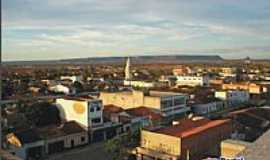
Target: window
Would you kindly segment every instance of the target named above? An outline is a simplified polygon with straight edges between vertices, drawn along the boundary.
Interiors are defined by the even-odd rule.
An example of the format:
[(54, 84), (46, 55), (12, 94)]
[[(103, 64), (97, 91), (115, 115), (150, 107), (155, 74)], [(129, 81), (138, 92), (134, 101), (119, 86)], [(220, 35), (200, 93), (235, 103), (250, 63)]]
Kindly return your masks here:
[(185, 103), (185, 98), (181, 98), (183, 97), (179, 98), (178, 98), (174, 100), (174, 105), (181, 105)]
[(90, 112), (94, 112), (94, 108), (90, 108)]
[(84, 142), (85, 141), (85, 137), (81, 137), (81, 142)]
[(100, 111), (100, 108), (99, 105), (96, 109), (96, 111)]
[(94, 123), (100, 123), (101, 122), (101, 118), (95, 118), (91, 120), (93, 124)]
[(172, 105), (172, 100), (163, 100), (161, 103), (162, 107), (165, 108), (171, 107), (173, 104)]

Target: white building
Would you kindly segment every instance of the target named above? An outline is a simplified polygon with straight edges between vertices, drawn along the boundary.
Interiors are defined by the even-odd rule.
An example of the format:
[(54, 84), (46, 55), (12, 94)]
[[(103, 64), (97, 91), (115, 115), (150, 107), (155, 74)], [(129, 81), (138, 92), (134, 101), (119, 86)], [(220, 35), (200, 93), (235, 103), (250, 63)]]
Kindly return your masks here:
[(99, 126), (103, 124), (103, 108), (102, 101), (98, 99), (86, 98), (60, 98), (56, 100), (56, 102), (57, 106), (60, 111), (60, 115), (63, 120), (70, 121), (74, 120), (75, 121), (82, 125), (87, 129), (94, 127)]
[(225, 101), (227, 101), (227, 105), (230, 107), (237, 105), (239, 105), (243, 104), (248, 103), (250, 96), (248, 91), (240, 90), (228, 90), (226, 91), (216, 91), (215, 93), (215, 97)]
[(133, 80), (132, 77), (132, 73), (130, 71), (130, 58), (128, 58), (126, 62), (125, 71), (125, 75), (124, 86), (128, 86), (137, 87), (146, 88), (161, 87), (166, 85), (166, 83), (158, 82), (145, 81), (139, 80)]
[(74, 76), (61, 76), (60, 79), (63, 80), (69, 80), (73, 82), (74, 83), (76, 81), (81, 82), (82, 80), (82, 76), (78, 76), (72, 75)]
[(236, 68), (232, 67), (224, 67), (222, 68), (221, 69), (220, 76), (225, 77), (236, 77)]
[(176, 85), (182, 86), (181, 85), (197, 86), (208, 86), (209, 84), (209, 78), (206, 76), (176, 76)]
[(67, 87), (63, 85), (59, 84), (54, 86), (49, 87), (49, 90), (56, 93), (60, 93), (69, 94), (70, 93), (70, 89)]
[(167, 86), (167, 83), (163, 82), (151, 82), (143, 81), (139, 81), (131, 80), (133, 81), (125, 80), (124, 81), (124, 86), (131, 86), (136, 87), (147, 88), (162, 87)]

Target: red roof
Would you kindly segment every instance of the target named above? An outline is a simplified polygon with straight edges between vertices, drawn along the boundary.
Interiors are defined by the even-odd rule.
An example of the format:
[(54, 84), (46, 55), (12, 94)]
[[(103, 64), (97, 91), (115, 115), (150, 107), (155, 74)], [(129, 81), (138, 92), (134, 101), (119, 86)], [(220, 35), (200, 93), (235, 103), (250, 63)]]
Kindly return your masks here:
[(120, 107), (113, 105), (104, 105), (104, 109), (103, 112), (108, 113), (119, 113), (125, 110)]
[(185, 118), (186, 119), (179, 120), (179, 124), (174, 126), (162, 128), (155, 130), (155, 132), (169, 135), (179, 137), (186, 137), (203, 131), (207, 129), (215, 127), (222, 124), (226, 123), (231, 120), (215, 120), (211, 121), (211, 120), (205, 118), (196, 120), (189, 119)]
[(139, 108), (135, 108), (124, 110), (129, 114), (134, 116), (143, 117), (147, 117), (147, 116), (152, 120), (160, 120), (162, 117), (163, 116), (159, 113), (154, 112), (152, 109), (145, 107), (137, 107)]

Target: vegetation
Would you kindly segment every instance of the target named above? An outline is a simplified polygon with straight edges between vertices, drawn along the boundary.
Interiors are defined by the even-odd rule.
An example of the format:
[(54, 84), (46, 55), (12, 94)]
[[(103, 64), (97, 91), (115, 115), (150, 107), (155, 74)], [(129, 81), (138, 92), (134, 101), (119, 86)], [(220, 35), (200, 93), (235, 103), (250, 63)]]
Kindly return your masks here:
[(33, 105), (25, 107), (24, 113), (28, 121), (31, 126), (36, 126), (40, 127), (53, 124), (59, 124), (60, 122), (59, 109), (58, 111), (57, 107), (47, 102), (37, 102), (39, 103), (34, 103)]
[(115, 160), (130, 159), (129, 156), (129, 148), (133, 148), (138, 145), (139, 141), (139, 131), (134, 133), (129, 132), (121, 135), (112, 139), (108, 140), (105, 145), (105, 148), (107, 152), (111, 155), (111, 159), (109, 160)]

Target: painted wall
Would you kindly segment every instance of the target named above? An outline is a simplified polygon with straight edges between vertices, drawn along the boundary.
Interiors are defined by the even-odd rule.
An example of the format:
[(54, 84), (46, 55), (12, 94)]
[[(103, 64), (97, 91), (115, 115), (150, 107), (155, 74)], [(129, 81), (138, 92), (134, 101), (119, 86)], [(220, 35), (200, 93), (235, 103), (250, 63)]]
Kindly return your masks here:
[(141, 133), (141, 147), (153, 150), (160, 152), (163, 152), (169, 154), (175, 155), (179, 155), (181, 154), (181, 150), (180, 148), (181, 144), (181, 140), (179, 137), (175, 137), (163, 134), (161, 134), (144, 130), (142, 130)]

